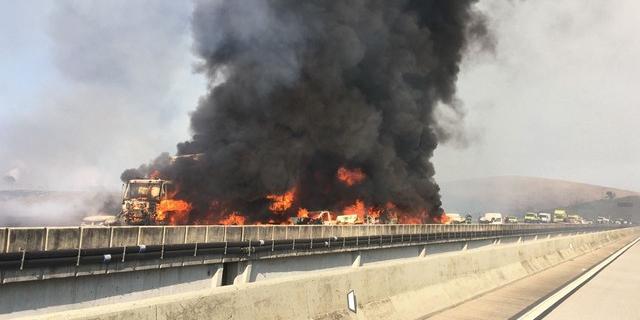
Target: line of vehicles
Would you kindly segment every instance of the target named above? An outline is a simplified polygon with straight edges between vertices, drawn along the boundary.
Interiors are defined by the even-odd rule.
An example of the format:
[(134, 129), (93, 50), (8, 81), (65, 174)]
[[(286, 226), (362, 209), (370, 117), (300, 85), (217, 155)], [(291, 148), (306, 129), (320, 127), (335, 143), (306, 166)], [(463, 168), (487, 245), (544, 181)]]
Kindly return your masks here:
[[(529, 212), (525, 213), (521, 218), (514, 215), (505, 215), (495, 212), (485, 213), (478, 218), (478, 223), (483, 224), (505, 224), (528, 223), (557, 223), (580, 224), (591, 224), (595, 223), (602, 224), (632, 224), (628, 220), (622, 219), (612, 219), (601, 216), (594, 220), (585, 219), (576, 213), (568, 213), (562, 209), (556, 209), (553, 213), (539, 212), (541, 213)], [(472, 216), (468, 214), (464, 216), (458, 213), (447, 213), (447, 224), (471, 224), (473, 220)]]
[[(172, 181), (158, 179), (133, 179), (126, 182), (123, 187), (122, 209), (118, 215), (100, 215), (85, 217), (81, 225), (153, 225), (164, 224), (161, 215), (160, 208), (163, 201), (170, 200), (175, 192)], [(591, 224), (595, 223), (602, 224), (632, 224), (624, 219), (613, 219), (601, 216), (594, 220), (585, 219), (575, 213), (568, 213), (562, 209), (556, 209), (553, 213), (539, 212), (541, 213), (527, 212), (521, 217), (494, 212), (485, 213), (476, 221), (481, 224), (547, 223)], [(303, 217), (292, 218), (291, 224), (398, 224), (398, 219), (394, 214), (387, 212), (381, 212), (377, 217), (367, 216), (363, 222), (354, 214), (336, 214), (329, 211), (311, 211)], [(464, 215), (459, 213), (446, 213), (447, 219), (444, 220), (446, 224), (473, 224), (473, 217), (469, 214)]]

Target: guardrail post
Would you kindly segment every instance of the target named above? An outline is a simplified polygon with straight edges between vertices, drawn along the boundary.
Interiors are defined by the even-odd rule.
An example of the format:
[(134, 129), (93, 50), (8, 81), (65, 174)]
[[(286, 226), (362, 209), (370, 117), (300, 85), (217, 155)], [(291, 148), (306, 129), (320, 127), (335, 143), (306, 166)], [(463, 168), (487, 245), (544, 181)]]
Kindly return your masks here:
[(45, 235), (44, 238), (43, 242), (44, 242), (42, 246), (41, 246), (43, 249), (43, 251), (47, 251), (48, 247), (49, 229), (50, 228), (45, 227), (44, 230)]
[(115, 227), (109, 227), (109, 244), (108, 246), (109, 248), (113, 247), (114, 228)]

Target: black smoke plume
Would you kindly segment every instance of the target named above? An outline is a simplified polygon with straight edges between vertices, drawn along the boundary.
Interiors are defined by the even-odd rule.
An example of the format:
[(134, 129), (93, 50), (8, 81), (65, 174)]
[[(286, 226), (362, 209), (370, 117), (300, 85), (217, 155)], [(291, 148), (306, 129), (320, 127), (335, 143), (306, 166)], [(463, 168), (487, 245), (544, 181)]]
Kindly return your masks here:
[[(359, 199), (372, 206), (383, 206), (390, 202), (409, 215), (438, 217), (442, 213), (439, 189), (433, 178), (435, 171), (430, 160), (438, 143), (437, 126), (434, 110), (438, 104), (453, 105), (460, 62), (470, 34), (482, 29), (472, 8), (474, 1), (452, 0), (395, 1), (379, 0), (366, 1), (231, 0), (196, 3), (192, 25), (196, 53), (204, 60), (201, 69), (209, 76), (210, 88), (191, 117), (192, 140), (178, 144), (178, 155), (200, 154), (196, 159), (186, 157), (158, 166), (144, 166), (140, 172), (128, 171), (127, 177), (159, 169), (163, 177), (174, 180), (181, 186), (178, 196), (193, 203), (192, 220), (197, 222), (207, 214), (222, 217), (235, 210), (249, 217), (248, 222), (282, 220), (267, 209), (270, 203), (264, 196), (296, 189), (296, 200), (292, 209), (302, 207), (312, 210), (331, 209), (338, 211)], [(361, 183), (348, 187), (335, 177), (339, 167), (359, 168), (368, 176)]]

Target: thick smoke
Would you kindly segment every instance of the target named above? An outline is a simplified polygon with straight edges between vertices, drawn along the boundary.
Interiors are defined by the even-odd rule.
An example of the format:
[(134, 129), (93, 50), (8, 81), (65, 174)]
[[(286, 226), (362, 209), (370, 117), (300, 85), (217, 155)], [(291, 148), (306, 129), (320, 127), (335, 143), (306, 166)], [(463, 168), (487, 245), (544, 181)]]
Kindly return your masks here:
[[(435, 171), (430, 160), (438, 143), (438, 125), (433, 113), (437, 104), (455, 106), (455, 84), (468, 34), (481, 30), (471, 8), (474, 1), (295, 1), (241, 1), (202, 2), (196, 4), (192, 24), (196, 52), (204, 61), (202, 68), (210, 79), (210, 90), (201, 100), (191, 119), (193, 139), (178, 145), (178, 155), (201, 154), (197, 159), (182, 158), (160, 167), (163, 175), (178, 182), (181, 187), (180, 196), (192, 202), (195, 209), (192, 215), (194, 222), (207, 212), (242, 212), (255, 222), (278, 218), (267, 210), (265, 195), (296, 189), (296, 207), (301, 206), (311, 210), (330, 209), (339, 210), (359, 199), (372, 207), (393, 203), (401, 210), (417, 216), (438, 216), (442, 213), (439, 189), (433, 178)], [(339, 167), (360, 168), (367, 176), (364, 182), (348, 187), (335, 178)], [(221, 85), (213, 86), (221, 78), (225, 79)]]

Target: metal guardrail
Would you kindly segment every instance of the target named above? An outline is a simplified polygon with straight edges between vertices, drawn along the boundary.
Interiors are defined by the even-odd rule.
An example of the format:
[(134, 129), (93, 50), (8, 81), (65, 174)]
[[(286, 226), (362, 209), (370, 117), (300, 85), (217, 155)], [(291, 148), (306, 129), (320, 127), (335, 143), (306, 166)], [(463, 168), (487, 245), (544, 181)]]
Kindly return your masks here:
[[(248, 257), (254, 254), (264, 252), (278, 252), (302, 250), (324, 250), (369, 248), (378, 246), (426, 244), (432, 242), (451, 240), (470, 240), (482, 238), (517, 236), (554, 233), (585, 231), (600, 231), (621, 228), (615, 225), (577, 225), (565, 224), (533, 225), (516, 224), (512, 225), (372, 225), (350, 226), (186, 226), (183, 242), (188, 240), (187, 229), (195, 227), (241, 228), (232, 232), (241, 231), (240, 240), (206, 241), (198, 241), (187, 243), (159, 243), (111, 246), (84, 249), (82, 236), (85, 229), (79, 228), (80, 239), (76, 248), (42, 250), (42, 249), (29, 250), (23, 249), (16, 251), (0, 253), (0, 269), (9, 270), (66, 265), (105, 264), (135, 260), (162, 259), (193, 256), (218, 255), (233, 257)], [(140, 241), (143, 228), (149, 227), (104, 227), (90, 229), (108, 231), (112, 236), (109, 243), (113, 244), (113, 235), (124, 228), (138, 232), (136, 240)], [(271, 228), (270, 239), (256, 237), (261, 229), (254, 228)], [(181, 228), (179, 227), (154, 227), (166, 234), (167, 228)], [(314, 237), (314, 231), (330, 235)], [(369, 233), (362, 235), (351, 235), (358, 232)], [(275, 238), (279, 234), (286, 238)], [(302, 238), (303, 230), (307, 232)]]

